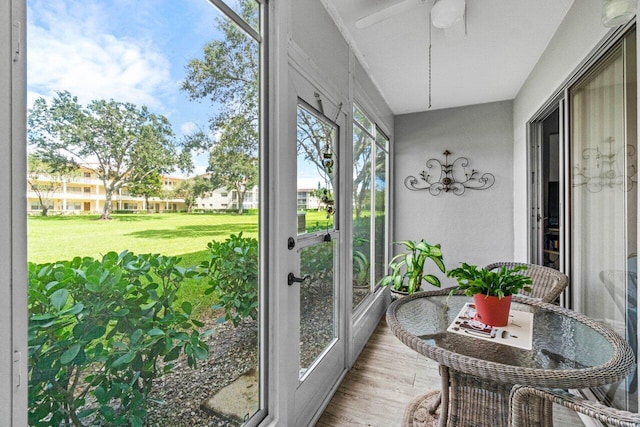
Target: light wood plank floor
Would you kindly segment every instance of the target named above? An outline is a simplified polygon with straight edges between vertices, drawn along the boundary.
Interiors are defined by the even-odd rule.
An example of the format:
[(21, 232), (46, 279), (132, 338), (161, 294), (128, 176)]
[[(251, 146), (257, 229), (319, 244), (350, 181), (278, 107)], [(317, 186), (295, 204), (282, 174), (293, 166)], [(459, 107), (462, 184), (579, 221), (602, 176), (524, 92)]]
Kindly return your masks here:
[(414, 397), (425, 393), (428, 389), (440, 389), (440, 377), (438, 371), (438, 364), (410, 349), (394, 336), (383, 318), (354, 365), (347, 375), (316, 425), (318, 427), (342, 427), (361, 426), (392, 427), (401, 425), (404, 408)]
[[(347, 375), (317, 423), (315, 427), (355, 427), (360, 426), (383, 427), (395, 427), (401, 425), (404, 410), (406, 406), (414, 397), (422, 394), (431, 389), (439, 389), (441, 384), (437, 363), (410, 349), (394, 336), (383, 317), (353, 367)], [(574, 413), (554, 404), (554, 425), (566, 427), (585, 426)]]

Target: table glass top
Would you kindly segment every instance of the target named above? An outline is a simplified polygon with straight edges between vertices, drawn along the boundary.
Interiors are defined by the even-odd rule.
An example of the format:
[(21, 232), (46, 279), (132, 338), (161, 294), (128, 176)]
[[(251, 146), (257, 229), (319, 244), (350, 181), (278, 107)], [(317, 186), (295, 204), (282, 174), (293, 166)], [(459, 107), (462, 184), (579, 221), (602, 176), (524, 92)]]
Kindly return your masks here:
[(457, 354), (492, 362), (524, 368), (564, 370), (579, 369), (602, 365), (613, 357), (614, 349), (610, 342), (596, 330), (577, 320), (552, 311), (513, 302), (511, 309), (534, 312), (533, 347), (531, 351), (457, 334), (446, 331), (447, 327), (453, 322), (465, 303), (470, 302), (472, 298), (461, 296), (431, 296), (427, 298), (418, 298), (401, 305), (396, 312), (396, 317), (403, 330), (419, 338), (427, 345), (450, 351)]

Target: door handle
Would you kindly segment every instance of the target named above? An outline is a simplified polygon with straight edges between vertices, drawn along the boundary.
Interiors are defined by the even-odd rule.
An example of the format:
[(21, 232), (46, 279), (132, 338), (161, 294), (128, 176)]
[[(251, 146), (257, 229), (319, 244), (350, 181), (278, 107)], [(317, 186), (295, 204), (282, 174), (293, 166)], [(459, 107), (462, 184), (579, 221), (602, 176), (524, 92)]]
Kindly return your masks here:
[(304, 282), (312, 276), (308, 275), (307, 275), (302, 278), (296, 277), (293, 273), (289, 273), (288, 276), (288, 285), (290, 286), (294, 284), (295, 283), (302, 283)]

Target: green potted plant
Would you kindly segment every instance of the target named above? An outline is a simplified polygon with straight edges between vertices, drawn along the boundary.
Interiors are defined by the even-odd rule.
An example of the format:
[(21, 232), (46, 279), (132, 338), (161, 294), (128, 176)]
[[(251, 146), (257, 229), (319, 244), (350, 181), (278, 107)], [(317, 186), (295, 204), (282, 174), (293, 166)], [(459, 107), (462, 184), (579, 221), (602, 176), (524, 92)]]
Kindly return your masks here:
[(511, 268), (503, 266), (496, 270), (489, 270), (464, 263), (459, 267), (446, 272), (447, 277), (455, 277), (458, 283), (457, 289), (465, 291), (466, 296), (473, 296), (478, 320), (488, 325), (495, 326), (503, 326), (507, 325), (512, 296), (521, 290), (530, 291), (532, 282), (531, 278), (521, 273), (527, 266), (518, 266)]
[(394, 243), (405, 247), (405, 251), (394, 256), (389, 264), (390, 273), (384, 277), (381, 282), (381, 286), (390, 286), (391, 291), (400, 294), (411, 294), (419, 290), (423, 282), (427, 282), (435, 286), (440, 287), (440, 281), (438, 277), (429, 273), (425, 273), (425, 264), (428, 259), (432, 260), (441, 272), (446, 273), (440, 244), (432, 245), (422, 240), (418, 242), (411, 240), (406, 240)]
[(357, 288), (368, 288), (370, 285), (370, 268), (369, 255), (365, 252), (369, 247), (369, 239), (361, 237), (354, 237), (353, 242), (353, 252), (352, 256), (353, 264), (353, 286)]

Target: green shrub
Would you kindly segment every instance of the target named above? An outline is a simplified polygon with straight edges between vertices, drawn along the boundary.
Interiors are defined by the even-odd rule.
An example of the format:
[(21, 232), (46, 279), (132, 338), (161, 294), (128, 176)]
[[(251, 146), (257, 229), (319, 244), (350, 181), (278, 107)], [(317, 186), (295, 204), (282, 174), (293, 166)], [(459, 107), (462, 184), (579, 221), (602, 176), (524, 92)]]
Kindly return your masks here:
[(242, 232), (237, 235), (233, 234), (223, 242), (213, 241), (208, 244), (210, 255), (209, 260), (203, 262), (200, 266), (201, 274), (208, 278), (208, 287), (204, 293), (209, 294), (215, 291), (220, 301), (212, 308), (217, 309), (224, 309), (224, 316), (219, 318), (217, 322), (231, 321), (236, 327), (243, 318), (250, 317), (256, 320), (258, 311), (258, 278), (259, 274), (258, 261), (258, 241), (254, 238), (243, 238)]
[(195, 270), (178, 267), (179, 258), (156, 255), (135, 255), (126, 251), (119, 254), (110, 251), (100, 261), (89, 257), (38, 265), (29, 263), (29, 423), (36, 426), (65, 425), (118, 425), (141, 426), (147, 410), (153, 380), (172, 369), (174, 361), (183, 353), (191, 367), (208, 357), (208, 348), (197, 328), (204, 325), (191, 317), (192, 305), (187, 301), (175, 308), (173, 303), (183, 279), (195, 275)]
[(325, 243), (308, 246), (300, 251), (300, 275), (309, 277), (304, 285), (305, 291), (316, 296), (329, 295), (333, 292), (334, 284), (334, 260), (335, 254), (334, 245), (331, 241)]

